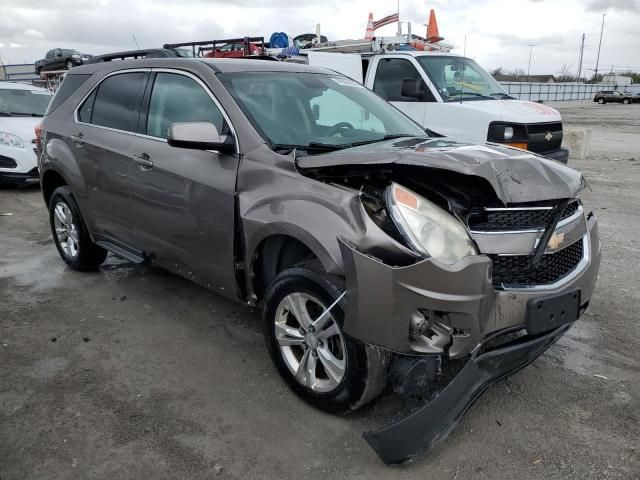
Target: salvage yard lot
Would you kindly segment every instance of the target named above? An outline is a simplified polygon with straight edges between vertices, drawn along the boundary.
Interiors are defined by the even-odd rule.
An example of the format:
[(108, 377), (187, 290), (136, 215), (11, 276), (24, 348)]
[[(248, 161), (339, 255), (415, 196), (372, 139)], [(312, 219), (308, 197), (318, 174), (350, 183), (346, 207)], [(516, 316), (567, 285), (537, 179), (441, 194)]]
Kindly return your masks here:
[(587, 314), (560, 341), (530, 367), (491, 388), (469, 412), (456, 431), (427, 457), (402, 467), (385, 467), (360, 437), (363, 431), (377, 426), (384, 400), (361, 413), (341, 419), (316, 411), (290, 393), (270, 362), (260, 331), (258, 315), (182, 279), (153, 268), (140, 268), (110, 255), (100, 272), (83, 274), (66, 269), (51, 240), (46, 211), (38, 189), (0, 190), (0, 213), (13, 213), (0, 218), (0, 480), (27, 479), (151, 478), (324, 479), (430, 478), (454, 479), (640, 479), (640, 274), (640, 189), (640, 106), (576, 104), (557, 104), (567, 125), (592, 128), (592, 156), (569, 163), (583, 172), (590, 186), (582, 196), (599, 218), (603, 252), (599, 284)]

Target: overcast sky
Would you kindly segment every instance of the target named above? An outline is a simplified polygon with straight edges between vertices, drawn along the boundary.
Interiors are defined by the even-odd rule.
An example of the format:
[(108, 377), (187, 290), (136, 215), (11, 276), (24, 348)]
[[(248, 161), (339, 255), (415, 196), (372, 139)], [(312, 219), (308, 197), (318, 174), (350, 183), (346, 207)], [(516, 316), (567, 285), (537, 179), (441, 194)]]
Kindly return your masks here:
[[(263, 34), (267, 39), (273, 31), (284, 31), (293, 36), (315, 30), (315, 24), (320, 23), (323, 34), (332, 39), (363, 38), (368, 12), (373, 12), (375, 20), (396, 11), (395, 0), (296, 0), (226, 0), (0, 0), (0, 55), (4, 64), (30, 62), (43, 57), (46, 50), (56, 47), (77, 49), (82, 52), (97, 54), (118, 50), (135, 48), (134, 33), (141, 48), (160, 46), (164, 43)], [(531, 74), (558, 73), (564, 64), (577, 71), (580, 36), (586, 32), (584, 63), (587, 69), (595, 66), (602, 14), (607, 12), (600, 62), (600, 71), (633, 69), (640, 72), (640, 0), (457, 0), (449, 2), (441, 0), (400, 0), (400, 13), (402, 21), (411, 21), (413, 33), (423, 34), (429, 10), (435, 7), (441, 34), (461, 55), (466, 48), (466, 53), (487, 68), (527, 69), (530, 45), (534, 43)], [(375, 33), (392, 36), (397, 27), (388, 25)]]

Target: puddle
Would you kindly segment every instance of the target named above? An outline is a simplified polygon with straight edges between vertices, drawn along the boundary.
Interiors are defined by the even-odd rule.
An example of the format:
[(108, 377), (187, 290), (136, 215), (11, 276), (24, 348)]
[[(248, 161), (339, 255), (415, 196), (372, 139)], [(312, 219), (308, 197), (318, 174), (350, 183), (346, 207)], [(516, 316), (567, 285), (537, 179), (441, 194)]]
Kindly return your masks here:
[(594, 374), (599, 373), (599, 364), (594, 358), (594, 353), (589, 341), (595, 338), (596, 334), (596, 329), (589, 323), (579, 320), (574, 325), (552, 348), (545, 353), (545, 357), (552, 363), (566, 368), (582, 375), (592, 376)]

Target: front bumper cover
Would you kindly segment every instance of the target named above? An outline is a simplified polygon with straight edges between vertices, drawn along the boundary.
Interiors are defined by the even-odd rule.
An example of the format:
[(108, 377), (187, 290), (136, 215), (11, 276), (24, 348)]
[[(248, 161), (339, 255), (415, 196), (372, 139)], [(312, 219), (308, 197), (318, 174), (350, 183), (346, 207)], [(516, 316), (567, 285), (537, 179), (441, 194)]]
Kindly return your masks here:
[(457, 425), (465, 413), (481, 395), (491, 385), (523, 368), (532, 362), (562, 336), (572, 325), (568, 324), (536, 337), (524, 337), (486, 352), (479, 348), (471, 355), (469, 360), (447, 387), (434, 399), (414, 413), (375, 432), (366, 432), (363, 436), (385, 464), (399, 464), (413, 459), (419, 455), (424, 454), (446, 438)]

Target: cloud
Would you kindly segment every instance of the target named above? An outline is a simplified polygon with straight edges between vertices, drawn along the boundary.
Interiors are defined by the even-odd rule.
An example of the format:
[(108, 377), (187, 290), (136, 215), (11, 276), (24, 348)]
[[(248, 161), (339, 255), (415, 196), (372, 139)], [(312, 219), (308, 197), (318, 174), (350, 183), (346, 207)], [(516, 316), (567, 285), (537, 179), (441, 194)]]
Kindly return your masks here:
[(640, 0), (594, 0), (588, 3), (587, 9), (588, 11), (597, 12), (604, 12), (608, 10), (616, 10), (624, 12), (640, 12)]

